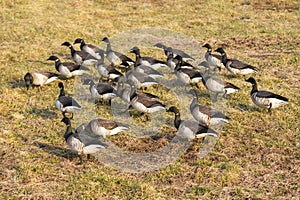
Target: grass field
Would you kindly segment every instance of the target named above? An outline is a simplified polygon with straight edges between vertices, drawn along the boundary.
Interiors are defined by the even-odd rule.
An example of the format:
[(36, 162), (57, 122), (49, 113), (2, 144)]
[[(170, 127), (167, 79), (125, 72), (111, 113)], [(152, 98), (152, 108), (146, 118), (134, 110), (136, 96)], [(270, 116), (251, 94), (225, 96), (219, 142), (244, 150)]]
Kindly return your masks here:
[[(296, 0), (286, 1), (282, 0), (254, 1), (241, 0), (221, 1), (200, 1), (192, 0), (160, 1), (156, 0), (136, 1), (73, 1), (19, 0), (13, 1), (1, 0), (1, 18), (0, 91), (1, 95), (0, 134), (0, 199), (174, 199), (299, 199), (300, 193), (300, 135), (299, 119), (300, 115), (300, 59), (300, 3)], [(54, 102), (58, 95), (57, 83), (47, 85), (41, 89), (26, 90), (23, 80), (25, 73), (32, 69), (55, 71), (54, 63), (46, 61), (53, 52), (67, 54), (70, 50), (60, 45), (65, 41), (73, 42), (77, 37), (83, 37), (86, 42), (103, 46), (102, 37), (113, 37), (124, 32), (149, 27), (169, 30), (185, 35), (202, 45), (208, 42), (215, 48), (220, 46), (224, 47), (229, 57), (237, 58), (258, 67), (260, 71), (256, 76), (259, 89), (269, 90), (289, 98), (289, 104), (274, 110), (271, 116), (265, 110), (256, 108), (251, 101), (249, 94), (252, 86), (239, 78), (229, 79), (241, 88), (240, 92), (228, 99), (226, 110), (231, 119), (230, 124), (223, 127), (216, 145), (210, 153), (203, 158), (197, 158), (197, 143), (173, 163), (155, 171), (140, 173), (126, 173), (107, 166), (95, 159), (76, 166), (77, 158), (70, 153), (63, 138), (65, 127), (61, 121), (61, 114), (55, 107)], [(112, 137), (113, 142), (133, 151), (140, 152), (161, 147), (168, 142), (168, 137), (175, 134), (174, 128), (169, 130), (168, 136), (155, 140), (146, 140), (140, 141), (123, 133)], [(67, 93), (71, 94), (75, 79), (67, 83)], [(224, 79), (229, 80), (227, 71), (222, 70)], [(199, 53), (203, 54), (204, 49), (200, 48)]]

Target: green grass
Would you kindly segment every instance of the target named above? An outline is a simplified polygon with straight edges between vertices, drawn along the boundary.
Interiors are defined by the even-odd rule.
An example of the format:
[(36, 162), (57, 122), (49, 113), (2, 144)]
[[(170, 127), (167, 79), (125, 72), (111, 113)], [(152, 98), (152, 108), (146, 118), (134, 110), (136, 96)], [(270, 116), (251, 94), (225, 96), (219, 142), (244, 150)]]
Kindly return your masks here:
[[(3, 0), (1, 4), (1, 47), (0, 64), (1, 74), (0, 81), (1, 105), (0, 121), (0, 197), (4, 199), (85, 199), (91, 198), (104, 199), (242, 199), (246, 198), (269, 199), (296, 199), (300, 197), (299, 184), (299, 126), (300, 108), (299, 81), (300, 75), (299, 2), (295, 0), (289, 1), (248, 1), (244, 0), (218, 1), (160, 1), (156, 0), (138, 1), (32, 1), (28, 0), (16, 1)], [(224, 46), (229, 57), (241, 59), (259, 68), (261, 72), (255, 76), (260, 88), (272, 91), (289, 98), (290, 103), (273, 111), (273, 115), (268, 115), (265, 110), (256, 108), (251, 101), (249, 95), (251, 85), (238, 78), (229, 80), (241, 88), (240, 92), (232, 96), (226, 103), (226, 110), (231, 119), (230, 124), (223, 127), (218, 141), (212, 152), (203, 158), (197, 158), (197, 152), (201, 145), (196, 142), (189, 150), (176, 161), (158, 170), (136, 174), (122, 172), (106, 166), (95, 159), (76, 166), (77, 159), (68, 149), (63, 138), (65, 127), (60, 121), (61, 115), (55, 108), (54, 102), (58, 95), (58, 89), (56, 83), (37, 89), (26, 91), (23, 81), (24, 74), (31, 69), (55, 71), (54, 64), (45, 60), (54, 52), (65, 55), (69, 53), (68, 48), (60, 46), (64, 41), (73, 42), (75, 38), (82, 37), (89, 43), (105, 47), (101, 41), (104, 36), (118, 38), (119, 34), (147, 27), (161, 28), (180, 33), (202, 45), (208, 41), (214, 48)], [(175, 130), (167, 125), (163, 130), (170, 130), (161, 137), (154, 139), (141, 139), (124, 133), (109, 138), (115, 143), (126, 149), (137, 152), (142, 152), (167, 145)], [(67, 83), (66, 92), (71, 95), (76, 80), (72, 79)], [(162, 59), (165, 57), (154, 51), (145, 49), (141, 54), (152, 54)], [(201, 56), (205, 49), (192, 49)], [(167, 123), (172, 124), (171, 116), (167, 115)], [(227, 80), (227, 72), (222, 71), (223, 77)], [(166, 100), (170, 97), (163, 94), (162, 98)], [(123, 47), (113, 42), (113, 47)], [(168, 103), (179, 103), (176, 99)], [(137, 123), (141, 123), (140, 119), (136, 119)]]

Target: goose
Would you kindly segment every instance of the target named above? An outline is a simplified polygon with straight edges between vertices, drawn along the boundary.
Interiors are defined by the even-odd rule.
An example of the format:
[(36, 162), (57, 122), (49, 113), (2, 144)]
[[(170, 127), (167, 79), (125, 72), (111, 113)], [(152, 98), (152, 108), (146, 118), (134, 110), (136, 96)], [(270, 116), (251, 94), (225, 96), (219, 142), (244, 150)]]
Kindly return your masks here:
[(144, 73), (148, 75), (153, 78), (160, 78), (164, 76), (159, 72), (151, 67), (147, 65), (139, 64), (141, 58), (139, 54), (137, 54), (135, 50), (132, 50), (129, 52), (134, 53), (135, 53), (136, 57), (136, 60), (134, 64), (134, 70), (139, 72)]
[(101, 118), (97, 118), (90, 121), (79, 126), (77, 129), (80, 132), (87, 132), (88, 134), (92, 134), (91, 133), (101, 137), (106, 138), (106, 136), (111, 136), (123, 131), (125, 131), (129, 129), (128, 127), (118, 122), (116, 122), (112, 120)]
[(111, 63), (115, 66), (119, 66), (121, 65), (126, 67), (127, 68), (133, 64), (134, 64), (134, 61), (130, 58), (123, 54), (112, 50), (110, 42), (108, 38), (106, 37), (105, 37), (101, 40), (107, 44), (106, 53), (106, 57), (109, 61)]
[(195, 120), (199, 122), (199, 123), (203, 123), (207, 125), (207, 126), (221, 124), (225, 123), (229, 123), (228, 119), (229, 120), (230, 118), (225, 115), (221, 112), (209, 106), (201, 105), (198, 104), (198, 99), (196, 95), (195, 96), (194, 94), (193, 99), (190, 105), (190, 111)]
[(220, 70), (221, 70), (221, 66), (222, 67), (226, 68), (225, 67), (222, 62), (222, 56), (214, 54), (212, 54), (212, 46), (211, 48), (210, 44), (206, 43), (206, 44), (201, 47), (203, 47), (207, 48), (207, 52), (205, 54), (205, 58), (207, 62), (208, 62), (210, 66), (217, 68)]
[(109, 146), (103, 143), (98, 140), (94, 139), (94, 140), (87, 143), (83, 141), (84, 135), (79, 133), (80, 132), (75, 131), (75, 133), (72, 131), (71, 122), (69, 118), (65, 117), (60, 121), (66, 124), (66, 130), (64, 136), (66, 142), (68, 146), (71, 150), (72, 152), (77, 153), (78, 157), (80, 158), (80, 162), (77, 164), (82, 164), (82, 158), (81, 154), (84, 154), (88, 156), (88, 159), (90, 154), (94, 154), (103, 149), (108, 147)]
[(59, 75), (55, 73), (49, 72), (44, 72), (36, 70), (31, 70), (25, 74), (24, 79), (27, 90), (29, 90), (30, 85), (35, 86), (42, 86), (46, 84), (48, 84), (58, 79)]
[[(125, 102), (129, 104), (130, 104), (131, 90), (131, 85), (134, 85), (133, 81), (129, 80), (126, 82), (130, 85), (129, 87), (125, 87), (123, 80), (118, 82), (116, 94)], [(150, 93), (144, 92), (139, 90), (135, 90), (135, 93), (140, 96), (144, 96), (152, 99), (153, 100), (158, 100), (158, 98), (157, 96)]]
[(70, 78), (74, 76), (79, 76), (90, 70), (88, 68), (81, 65), (76, 64), (72, 62), (61, 62), (59, 58), (55, 56), (51, 56), (46, 60), (50, 60), (55, 61), (55, 67), (57, 71), (61, 73), (61, 74), (67, 78)]
[(85, 39), (79, 38), (75, 39), (75, 40), (73, 44), (77, 44), (78, 43), (80, 44), (80, 48), (81, 50), (86, 52), (93, 56), (94, 58), (99, 59), (103, 58), (104, 54), (104, 50), (103, 50), (96, 46), (91, 44), (86, 44), (84, 40)]
[(92, 66), (98, 63), (98, 59), (94, 57), (90, 54), (84, 51), (79, 51), (75, 50), (73, 46), (68, 42), (65, 42), (60, 45), (69, 47), (73, 61), (77, 63), (78, 64), (86, 66)]
[(202, 138), (207, 136), (218, 137), (218, 133), (211, 129), (207, 126), (196, 121), (192, 120), (181, 120), (181, 118), (180, 113), (178, 108), (174, 106), (172, 106), (165, 112), (172, 112), (175, 114), (174, 123), (175, 128), (178, 130), (179, 134), (188, 139), (188, 140), (192, 140), (195, 138)]
[(60, 90), (60, 93), (55, 103), (57, 109), (61, 111), (64, 117), (65, 117), (65, 113), (72, 113), (71, 118), (73, 118), (73, 113), (82, 109), (80, 105), (79, 105), (77, 101), (70, 96), (67, 96), (65, 95), (64, 86), (62, 82), (60, 82), (59, 81), (58, 86)]
[(106, 65), (108, 64), (104, 63), (104, 59), (100, 59), (98, 63), (95, 66), (98, 72), (101, 76), (113, 81), (118, 81), (120, 77), (124, 76), (123, 75), (120, 71), (119, 72), (113, 64)]
[(148, 121), (151, 118), (147, 115), (150, 113), (152, 113), (160, 111), (164, 111), (166, 110), (165, 105), (162, 104), (159, 100), (155, 99), (152, 98), (146, 95), (142, 95), (136, 92), (136, 89), (134, 85), (131, 85), (131, 89), (130, 104), (133, 108), (145, 115)]
[[(169, 52), (167, 58), (167, 66), (173, 71), (174, 71), (177, 63), (177, 59), (176, 56), (178, 55), (174, 56), (174, 55), (171, 48), (170, 47), (165, 50)], [(181, 63), (181, 68), (183, 68), (194, 69), (193, 65), (189, 63), (184, 61), (183, 59)]]
[(138, 72), (147, 74), (150, 77), (155, 78), (153, 79), (158, 78), (162, 78), (163, 76), (163, 74), (152, 68), (148, 66), (144, 65), (140, 65), (136, 66), (134, 64), (134, 70)]
[(253, 102), (256, 105), (263, 108), (268, 108), (268, 112), (271, 113), (271, 108), (276, 108), (282, 105), (287, 104), (288, 104), (288, 100), (287, 98), (271, 92), (262, 90), (259, 91), (257, 87), (257, 83), (255, 79), (252, 76), (245, 81), (252, 83), (252, 89), (250, 94)]
[(209, 74), (209, 68), (206, 68), (205, 73), (202, 74), (202, 82), (203, 84), (207, 89), (208, 90), (214, 94), (215, 98), (217, 98), (218, 94), (222, 94), (225, 99), (227, 95), (237, 92), (240, 88), (229, 82), (225, 81), (218, 77)]
[(93, 80), (89, 79), (85, 79), (83, 83), (83, 85), (87, 85), (91, 86), (89, 88), (91, 94), (94, 99), (106, 101), (108, 100), (110, 105), (111, 105), (111, 99), (117, 97), (116, 92), (112, 86), (106, 83), (99, 83), (95, 84)]
[(158, 83), (157, 81), (148, 75), (144, 73), (133, 70), (130, 70), (126, 72), (126, 76), (127, 80), (131, 80), (135, 86), (136, 88), (147, 87), (153, 85), (157, 85)]
[(182, 57), (183, 61), (187, 62), (188, 61), (194, 61), (195, 59), (183, 51), (181, 50), (170, 47), (168, 47), (165, 45), (161, 43), (157, 43), (153, 46), (163, 49), (166, 56), (168, 57), (171, 51), (173, 53), (173, 57), (177, 57), (175, 56), (180, 55)]
[(250, 74), (254, 73), (258, 73), (258, 69), (255, 67), (238, 60), (234, 59), (229, 59), (228, 60), (227, 55), (223, 48), (219, 48), (215, 50), (215, 51), (220, 53), (222, 57), (222, 62), (226, 69), (231, 72), (235, 76), (240, 74), (244, 76)]
[(137, 65), (145, 65), (150, 67), (156, 70), (161, 67), (167, 67), (166, 63), (163, 61), (156, 59), (152, 57), (146, 56), (141, 56), (140, 54), (140, 50), (137, 46), (133, 47), (130, 51), (130, 52), (135, 54), (138, 59), (137, 60)]
[(185, 84), (196, 84), (197, 88), (198, 87), (196, 83), (200, 82), (202, 80), (202, 76), (200, 72), (196, 70), (192, 69), (184, 68), (181, 67), (182, 61), (181, 55), (180, 57), (179, 55), (175, 57), (174, 60), (176, 64), (175, 71), (176, 77), (177, 75), (178, 80)]

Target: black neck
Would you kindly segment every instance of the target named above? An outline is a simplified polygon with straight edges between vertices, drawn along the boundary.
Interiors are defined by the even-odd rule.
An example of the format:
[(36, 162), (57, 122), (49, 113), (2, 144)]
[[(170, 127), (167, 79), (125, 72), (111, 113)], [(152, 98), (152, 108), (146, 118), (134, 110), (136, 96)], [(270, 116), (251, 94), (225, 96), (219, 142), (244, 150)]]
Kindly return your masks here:
[(65, 96), (65, 94), (64, 87), (62, 87), (61, 86), (60, 91), (59, 97), (64, 96)]
[(198, 103), (197, 97), (195, 96), (194, 95), (193, 100), (190, 106), (191, 109), (195, 107), (193, 106), (196, 106)]
[(109, 41), (107, 41), (107, 45), (106, 52), (107, 53), (112, 51), (111, 46)]
[(72, 134), (73, 134), (71, 124), (67, 124), (66, 133), (65, 131), (64, 137), (67, 142), (67, 140)]
[(258, 91), (257, 84), (256, 83), (252, 83), (252, 87), (251, 94), (252, 94)]
[(85, 42), (83, 40), (80, 45), (80, 49), (82, 50), (85, 45)]
[(55, 62), (55, 67), (58, 72), (59, 70), (59, 66), (61, 65), (61, 61), (58, 59), (56, 59)]
[(91, 80), (90, 82), (90, 86), (89, 88), (91, 91), (91, 88), (95, 85), (94, 81)]
[(136, 53), (136, 61), (134, 65), (134, 67), (137, 67), (140, 63), (141, 65), (140, 61), (141, 57), (139, 53)]
[(178, 129), (180, 125), (181, 121), (180, 113), (175, 113), (174, 124), (175, 128)]
[(76, 52), (76, 51), (71, 44), (69, 47), (71, 51), (71, 55), (74, 56), (74, 55)]
[(224, 53), (221, 53), (222, 59), (222, 63), (225, 65), (226, 64), (228, 59), (227, 60), (227, 55), (224, 51)]

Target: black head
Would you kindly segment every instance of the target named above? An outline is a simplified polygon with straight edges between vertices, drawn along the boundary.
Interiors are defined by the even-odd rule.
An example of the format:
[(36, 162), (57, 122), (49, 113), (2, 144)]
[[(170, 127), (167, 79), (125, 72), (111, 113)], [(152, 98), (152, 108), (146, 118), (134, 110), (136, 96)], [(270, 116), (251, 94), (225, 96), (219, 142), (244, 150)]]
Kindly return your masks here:
[(220, 48), (218, 48), (214, 51), (217, 52), (223, 54), (225, 53), (224, 49), (219, 47)]
[(109, 43), (109, 39), (106, 37), (105, 37), (101, 40), (104, 41), (102, 42)]
[(62, 122), (66, 124), (67, 126), (70, 125), (71, 125), (70, 119), (67, 117), (63, 117), (61, 121)]
[(65, 42), (60, 45), (70, 47), (72, 46), (69, 42)]
[(83, 81), (83, 85), (89, 85), (94, 84), (94, 81), (90, 79), (86, 79)]
[(24, 77), (25, 84), (27, 89), (28, 90), (30, 86), (33, 82), (33, 75), (32, 77), (31, 73), (27, 72), (29, 73), (26, 73), (26, 75)]
[(50, 60), (54, 61), (59, 60), (59, 58), (55, 56), (51, 55), (53, 56), (51, 56), (46, 60)]
[(74, 42), (73, 44), (81, 43), (85, 41), (84, 40), (80, 38), (77, 38)]
[(180, 112), (179, 111), (177, 107), (176, 106), (172, 106), (165, 112), (172, 112), (176, 114)]
[(211, 50), (213, 48), (209, 45), (211, 44), (206, 43), (206, 44), (201, 47), (203, 47), (208, 48), (206, 49)]
[(140, 54), (140, 49), (136, 46), (134, 47), (130, 50), (130, 53)]
[(172, 47), (167, 47), (165, 50), (168, 52), (173, 53), (173, 51)]
[(60, 82), (59, 81), (58, 86), (61, 90), (62, 88), (63, 90), (64, 86), (62, 82)]
[(244, 81), (249, 82), (252, 84), (256, 84), (256, 80), (252, 77), (248, 78), (247, 80)]
[(160, 43), (157, 43), (153, 46), (160, 48), (166, 49), (167, 47), (164, 45)]

